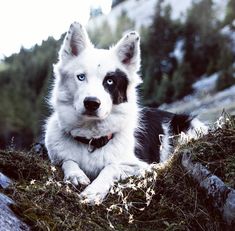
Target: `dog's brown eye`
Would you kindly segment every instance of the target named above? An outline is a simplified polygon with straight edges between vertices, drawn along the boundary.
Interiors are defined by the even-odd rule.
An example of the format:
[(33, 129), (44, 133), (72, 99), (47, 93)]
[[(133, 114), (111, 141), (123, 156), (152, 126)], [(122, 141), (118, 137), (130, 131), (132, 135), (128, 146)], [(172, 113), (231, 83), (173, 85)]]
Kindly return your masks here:
[(84, 74), (78, 74), (77, 77), (79, 81), (84, 81), (86, 77), (86, 75)]
[(111, 79), (107, 79), (106, 81), (108, 85), (113, 85), (114, 81)]

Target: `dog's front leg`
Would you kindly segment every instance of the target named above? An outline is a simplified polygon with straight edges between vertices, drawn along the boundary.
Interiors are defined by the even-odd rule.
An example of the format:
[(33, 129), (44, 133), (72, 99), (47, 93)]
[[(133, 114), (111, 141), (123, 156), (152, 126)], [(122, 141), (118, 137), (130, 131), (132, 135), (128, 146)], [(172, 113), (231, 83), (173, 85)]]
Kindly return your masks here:
[(90, 184), (90, 180), (80, 168), (76, 162), (72, 160), (65, 160), (62, 165), (62, 167), (64, 174), (64, 181), (70, 181), (72, 184), (77, 185), (79, 184), (86, 185)]
[(115, 181), (122, 180), (123, 180), (130, 176), (134, 175), (138, 175), (143, 166), (138, 165), (120, 164), (110, 164), (103, 169), (95, 180), (88, 186), (86, 188), (80, 195), (82, 199), (84, 199), (87, 203), (92, 204), (98, 203), (103, 201), (103, 200), (108, 193), (110, 189), (113, 185)]

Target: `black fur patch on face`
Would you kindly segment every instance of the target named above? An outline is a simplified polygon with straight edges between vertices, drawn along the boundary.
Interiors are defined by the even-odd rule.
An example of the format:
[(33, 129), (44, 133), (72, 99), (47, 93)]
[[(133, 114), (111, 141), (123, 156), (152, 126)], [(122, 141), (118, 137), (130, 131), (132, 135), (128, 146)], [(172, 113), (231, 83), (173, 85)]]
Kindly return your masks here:
[(113, 102), (113, 104), (119, 104), (125, 102), (127, 102), (127, 96), (126, 94), (128, 83), (127, 75), (119, 69), (117, 69), (113, 72), (108, 72), (105, 77), (103, 83), (104, 88), (109, 92), (112, 98)]

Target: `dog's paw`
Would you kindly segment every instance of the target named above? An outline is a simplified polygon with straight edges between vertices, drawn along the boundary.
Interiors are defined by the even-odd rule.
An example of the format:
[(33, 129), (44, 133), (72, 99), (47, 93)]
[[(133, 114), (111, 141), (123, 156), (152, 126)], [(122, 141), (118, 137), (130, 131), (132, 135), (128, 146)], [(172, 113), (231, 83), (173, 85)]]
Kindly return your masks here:
[(90, 180), (82, 170), (81, 170), (76, 162), (72, 160), (66, 160), (68, 161), (64, 161), (62, 165), (62, 168), (64, 172), (64, 180), (65, 182), (68, 181), (77, 186), (77, 185), (81, 184), (82, 185), (86, 185), (90, 184)]
[(76, 186), (80, 184), (83, 185), (88, 185), (90, 184), (90, 180), (85, 174), (81, 174), (81, 172), (70, 172), (69, 174), (65, 175), (64, 180), (64, 182), (70, 182), (74, 185), (76, 185)]
[(89, 188), (89, 185), (80, 195), (81, 202), (89, 205), (98, 205), (102, 203), (107, 194), (107, 192), (105, 191), (96, 191), (92, 189)]

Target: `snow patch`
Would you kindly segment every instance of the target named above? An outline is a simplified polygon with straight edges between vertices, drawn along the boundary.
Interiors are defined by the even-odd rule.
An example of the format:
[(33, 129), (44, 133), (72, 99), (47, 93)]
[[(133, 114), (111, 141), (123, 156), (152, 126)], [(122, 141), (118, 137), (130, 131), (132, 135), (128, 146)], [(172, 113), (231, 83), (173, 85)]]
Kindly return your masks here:
[(154, 15), (156, 6), (157, 0), (129, 0), (120, 4), (113, 8), (111, 12), (107, 15), (102, 15), (95, 18), (89, 21), (88, 26), (89, 29), (93, 29), (95, 27), (99, 26), (106, 20), (112, 28), (116, 28), (117, 19), (122, 13), (123, 11), (127, 12), (128, 17), (135, 22), (135, 29), (140, 29), (141, 26), (148, 26), (152, 23), (152, 19)]
[[(222, 28), (220, 32), (222, 32), (220, 33), (229, 37), (232, 43), (232, 49), (234, 53), (235, 51), (235, 30), (231, 29), (232, 28), (228, 25), (226, 25), (226, 26)], [(232, 23), (233, 26), (235, 26), (235, 19)]]
[(194, 83), (192, 86), (195, 92), (196, 93), (211, 92), (215, 89), (217, 80), (219, 76), (219, 72), (215, 73), (210, 76), (205, 76), (207, 75), (202, 76), (202, 78)]
[(183, 47), (184, 45), (184, 40), (182, 39), (180, 40), (179, 40), (176, 42), (174, 50), (171, 54), (171, 56), (175, 57), (177, 59), (178, 63), (182, 63), (184, 55)]
[[(88, 24), (88, 28), (92, 30), (98, 26), (102, 25), (102, 23), (106, 20), (112, 28), (116, 28), (117, 19), (122, 13), (123, 11), (127, 12), (129, 18), (135, 22), (135, 29), (138, 30), (142, 27), (141, 26), (147, 27), (151, 25), (155, 12), (156, 7), (158, 0), (127, 0), (113, 8), (109, 14), (107, 15), (101, 15), (97, 17), (90, 20)], [(167, 0), (164, 2), (164, 6), (168, 4), (172, 5), (172, 18), (175, 19), (179, 19), (177, 18), (183, 19), (183, 15), (185, 14), (187, 9), (191, 6), (191, 0), (180, 0), (182, 1), (174, 0)]]

